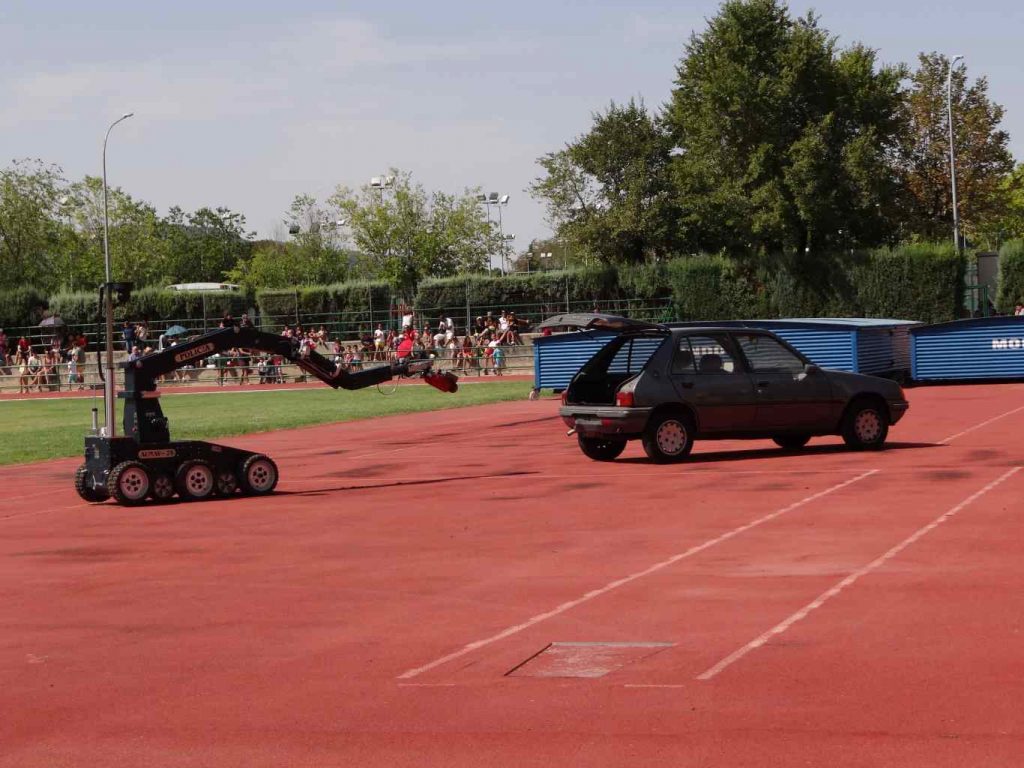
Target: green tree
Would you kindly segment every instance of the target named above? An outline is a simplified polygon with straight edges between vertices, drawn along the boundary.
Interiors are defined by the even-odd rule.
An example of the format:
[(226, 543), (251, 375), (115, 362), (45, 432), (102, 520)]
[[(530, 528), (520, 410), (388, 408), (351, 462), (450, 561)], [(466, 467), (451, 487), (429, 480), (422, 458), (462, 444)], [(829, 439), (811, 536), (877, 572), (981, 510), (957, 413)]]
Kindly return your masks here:
[(1024, 162), (1016, 166), (1013, 171), (1004, 178), (1001, 185), (1007, 200), (1006, 212), (998, 223), (996, 236), (999, 242), (1009, 239), (1019, 239), (1024, 238)]
[(293, 245), (271, 240), (253, 243), (248, 256), (238, 260), (233, 267), (226, 272), (226, 276), (229, 281), (243, 286), (251, 293), (262, 288), (281, 288), (305, 283), (304, 277), (306, 272), (297, 268)]
[[(134, 282), (137, 287), (160, 284), (163, 280), (167, 245), (159, 218), (153, 206), (143, 201), (138, 201), (119, 188), (108, 188), (107, 194), (109, 213), (108, 221), (110, 254), (113, 274), (116, 279)], [(87, 176), (71, 186), (64, 206), (72, 220), (80, 250), (76, 279), (77, 285), (91, 288), (104, 280), (103, 233), (104, 208), (102, 178)]]
[(407, 297), (413, 296), (419, 280), (424, 276), (441, 277), (485, 268), (489, 254), (498, 252), (501, 244), (495, 227), (486, 218), (470, 189), (460, 196), (437, 192), (429, 195), (421, 185), (413, 183), (411, 174), (392, 169), (393, 185), (386, 191), (365, 184), (358, 192), (341, 186), (329, 202), (352, 233), (352, 239), (361, 256), (356, 266), (358, 276), (386, 280)]
[(41, 160), (18, 160), (0, 172), (0, 287), (7, 288), (30, 285), (48, 289), (60, 284), (62, 265), (56, 257), (67, 237), (67, 227), (61, 224), (61, 201), (66, 193), (67, 185), (58, 166), (44, 164)]
[(347, 239), (344, 233), (345, 221), (336, 208), (329, 203), (322, 205), (311, 195), (297, 195), (293, 201), (288, 216), (292, 237), (292, 246), (289, 250), (297, 267), (305, 273), (299, 284), (311, 283), (330, 283), (342, 281), (347, 277), (349, 269), (349, 252), (342, 246)]
[(203, 207), (190, 214), (175, 205), (161, 221), (160, 237), (165, 241), (164, 260), (160, 267), (163, 283), (187, 282), (218, 282), (224, 280), (227, 273), (250, 255), (254, 233), (246, 231), (246, 217), (223, 206), (215, 209)]
[[(918, 68), (913, 73), (905, 107), (906, 130), (899, 148), (898, 164), (907, 192), (907, 213), (909, 230), (925, 239), (950, 237), (952, 230), (952, 196), (950, 180), (947, 105), (947, 79), (949, 60), (940, 53), (920, 54)], [(998, 221), (1008, 213), (1009, 193), (1003, 182), (1013, 169), (1013, 160), (1008, 148), (1009, 134), (998, 127), (1004, 114), (1004, 108), (988, 99), (988, 80), (982, 76), (969, 85), (965, 68), (959, 67), (953, 70), (952, 83), (958, 200), (962, 230), (969, 238), (980, 238), (989, 230), (998, 229)]]
[(879, 66), (874, 51), (859, 44), (842, 50), (813, 14), (794, 19), (780, 0), (727, 0), (702, 34), (692, 34), (677, 70), (676, 85), (664, 120), (674, 141), (673, 173), (690, 249), (728, 250), (736, 254), (819, 251), (879, 243), (890, 237), (897, 223), (888, 216), (898, 195), (898, 184), (889, 160), (900, 136), (902, 66)]
[(532, 184), (531, 193), (545, 201), (549, 218), (559, 238), (571, 244), (576, 251), (592, 255), (604, 263), (634, 263), (665, 258), (681, 245), (680, 218), (669, 175), (671, 140), (657, 119), (649, 114), (642, 102), (631, 100), (625, 105), (611, 104), (605, 112), (594, 115), (592, 129), (559, 151), (548, 154), (537, 160), (546, 173)]

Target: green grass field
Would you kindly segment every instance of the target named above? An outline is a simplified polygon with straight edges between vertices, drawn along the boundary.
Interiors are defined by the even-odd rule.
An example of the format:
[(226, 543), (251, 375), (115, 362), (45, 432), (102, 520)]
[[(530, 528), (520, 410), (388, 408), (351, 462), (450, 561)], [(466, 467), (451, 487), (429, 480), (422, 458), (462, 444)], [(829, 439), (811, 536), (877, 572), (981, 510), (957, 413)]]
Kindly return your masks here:
[[(165, 394), (160, 403), (170, 422), (172, 439), (207, 439), (381, 416), (453, 408), (527, 398), (531, 383), (520, 381), (464, 385), (454, 394), (446, 394), (426, 386), (399, 386), (393, 394), (384, 396), (375, 388), (349, 392), (326, 389), (283, 390), (271, 392), (222, 392), (207, 394)], [(100, 398), (0, 401), (0, 465), (79, 455), (83, 452), (83, 438), (91, 425), (91, 409), (97, 406), (102, 423), (103, 402)], [(122, 428), (119, 414), (118, 431)]]

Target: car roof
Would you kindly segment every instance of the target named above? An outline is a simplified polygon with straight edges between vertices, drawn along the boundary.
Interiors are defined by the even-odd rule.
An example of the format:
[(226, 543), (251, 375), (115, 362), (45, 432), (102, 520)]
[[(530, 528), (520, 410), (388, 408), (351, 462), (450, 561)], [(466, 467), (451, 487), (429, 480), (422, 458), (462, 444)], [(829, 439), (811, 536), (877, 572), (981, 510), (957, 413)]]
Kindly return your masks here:
[(696, 323), (672, 323), (668, 324), (649, 322), (607, 313), (563, 313), (548, 318), (535, 326), (536, 330), (552, 327), (569, 327), (584, 330), (601, 330), (629, 334), (656, 333), (680, 335), (691, 335), (702, 332), (726, 333), (742, 331), (746, 334), (752, 333), (771, 336), (775, 335), (771, 330), (744, 326), (718, 324), (712, 321), (706, 324)]
[(731, 326), (710, 325), (690, 325), (682, 327), (674, 326), (669, 328), (674, 335), (696, 335), (708, 333), (734, 333), (741, 332), (746, 335), (752, 334), (772, 336), (776, 336), (771, 330), (758, 328), (754, 328)]
[(658, 324), (606, 313), (564, 313), (547, 318), (534, 327), (540, 329), (551, 327), (571, 327), (583, 329), (618, 331), (633, 331), (666, 330), (665, 326)]

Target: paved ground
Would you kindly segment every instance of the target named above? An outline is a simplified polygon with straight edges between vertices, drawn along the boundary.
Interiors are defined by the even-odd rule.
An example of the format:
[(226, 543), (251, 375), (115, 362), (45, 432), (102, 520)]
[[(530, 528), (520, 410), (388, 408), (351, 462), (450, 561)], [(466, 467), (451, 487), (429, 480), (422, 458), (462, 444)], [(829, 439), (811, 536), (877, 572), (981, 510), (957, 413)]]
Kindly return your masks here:
[(514, 403), (239, 438), (231, 443), (268, 452), (282, 465), (282, 493), (270, 497), (132, 509), (79, 503), (71, 488), (71, 460), (0, 469), (0, 766), (515, 766), (594, 765), (739, 766), (1019, 766), (1024, 752), (1024, 571), (1023, 468), (1024, 388), (1003, 385), (910, 389), (911, 409), (883, 453), (848, 453), (826, 438), (791, 456), (764, 442), (703, 443), (687, 465), (653, 466), (634, 445), (614, 464), (591, 463), (564, 434), (553, 400)]

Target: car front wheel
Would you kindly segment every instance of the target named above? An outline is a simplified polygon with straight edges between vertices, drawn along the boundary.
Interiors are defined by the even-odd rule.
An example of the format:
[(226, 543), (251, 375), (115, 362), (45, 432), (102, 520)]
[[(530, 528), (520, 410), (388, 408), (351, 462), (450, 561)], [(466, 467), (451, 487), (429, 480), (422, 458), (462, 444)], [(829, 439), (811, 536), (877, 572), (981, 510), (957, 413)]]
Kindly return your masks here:
[(626, 446), (627, 441), (623, 439), (617, 439), (595, 438), (578, 436), (578, 443), (581, 450), (586, 456), (595, 461), (612, 461), (622, 453)]
[(887, 415), (879, 404), (869, 400), (860, 400), (853, 403), (846, 413), (842, 427), (842, 436), (846, 445), (855, 450), (876, 450), (882, 447), (886, 439), (889, 425)]
[(693, 444), (694, 426), (691, 417), (680, 413), (666, 413), (653, 416), (643, 435), (643, 446), (648, 457), (659, 464), (680, 461), (690, 453)]

